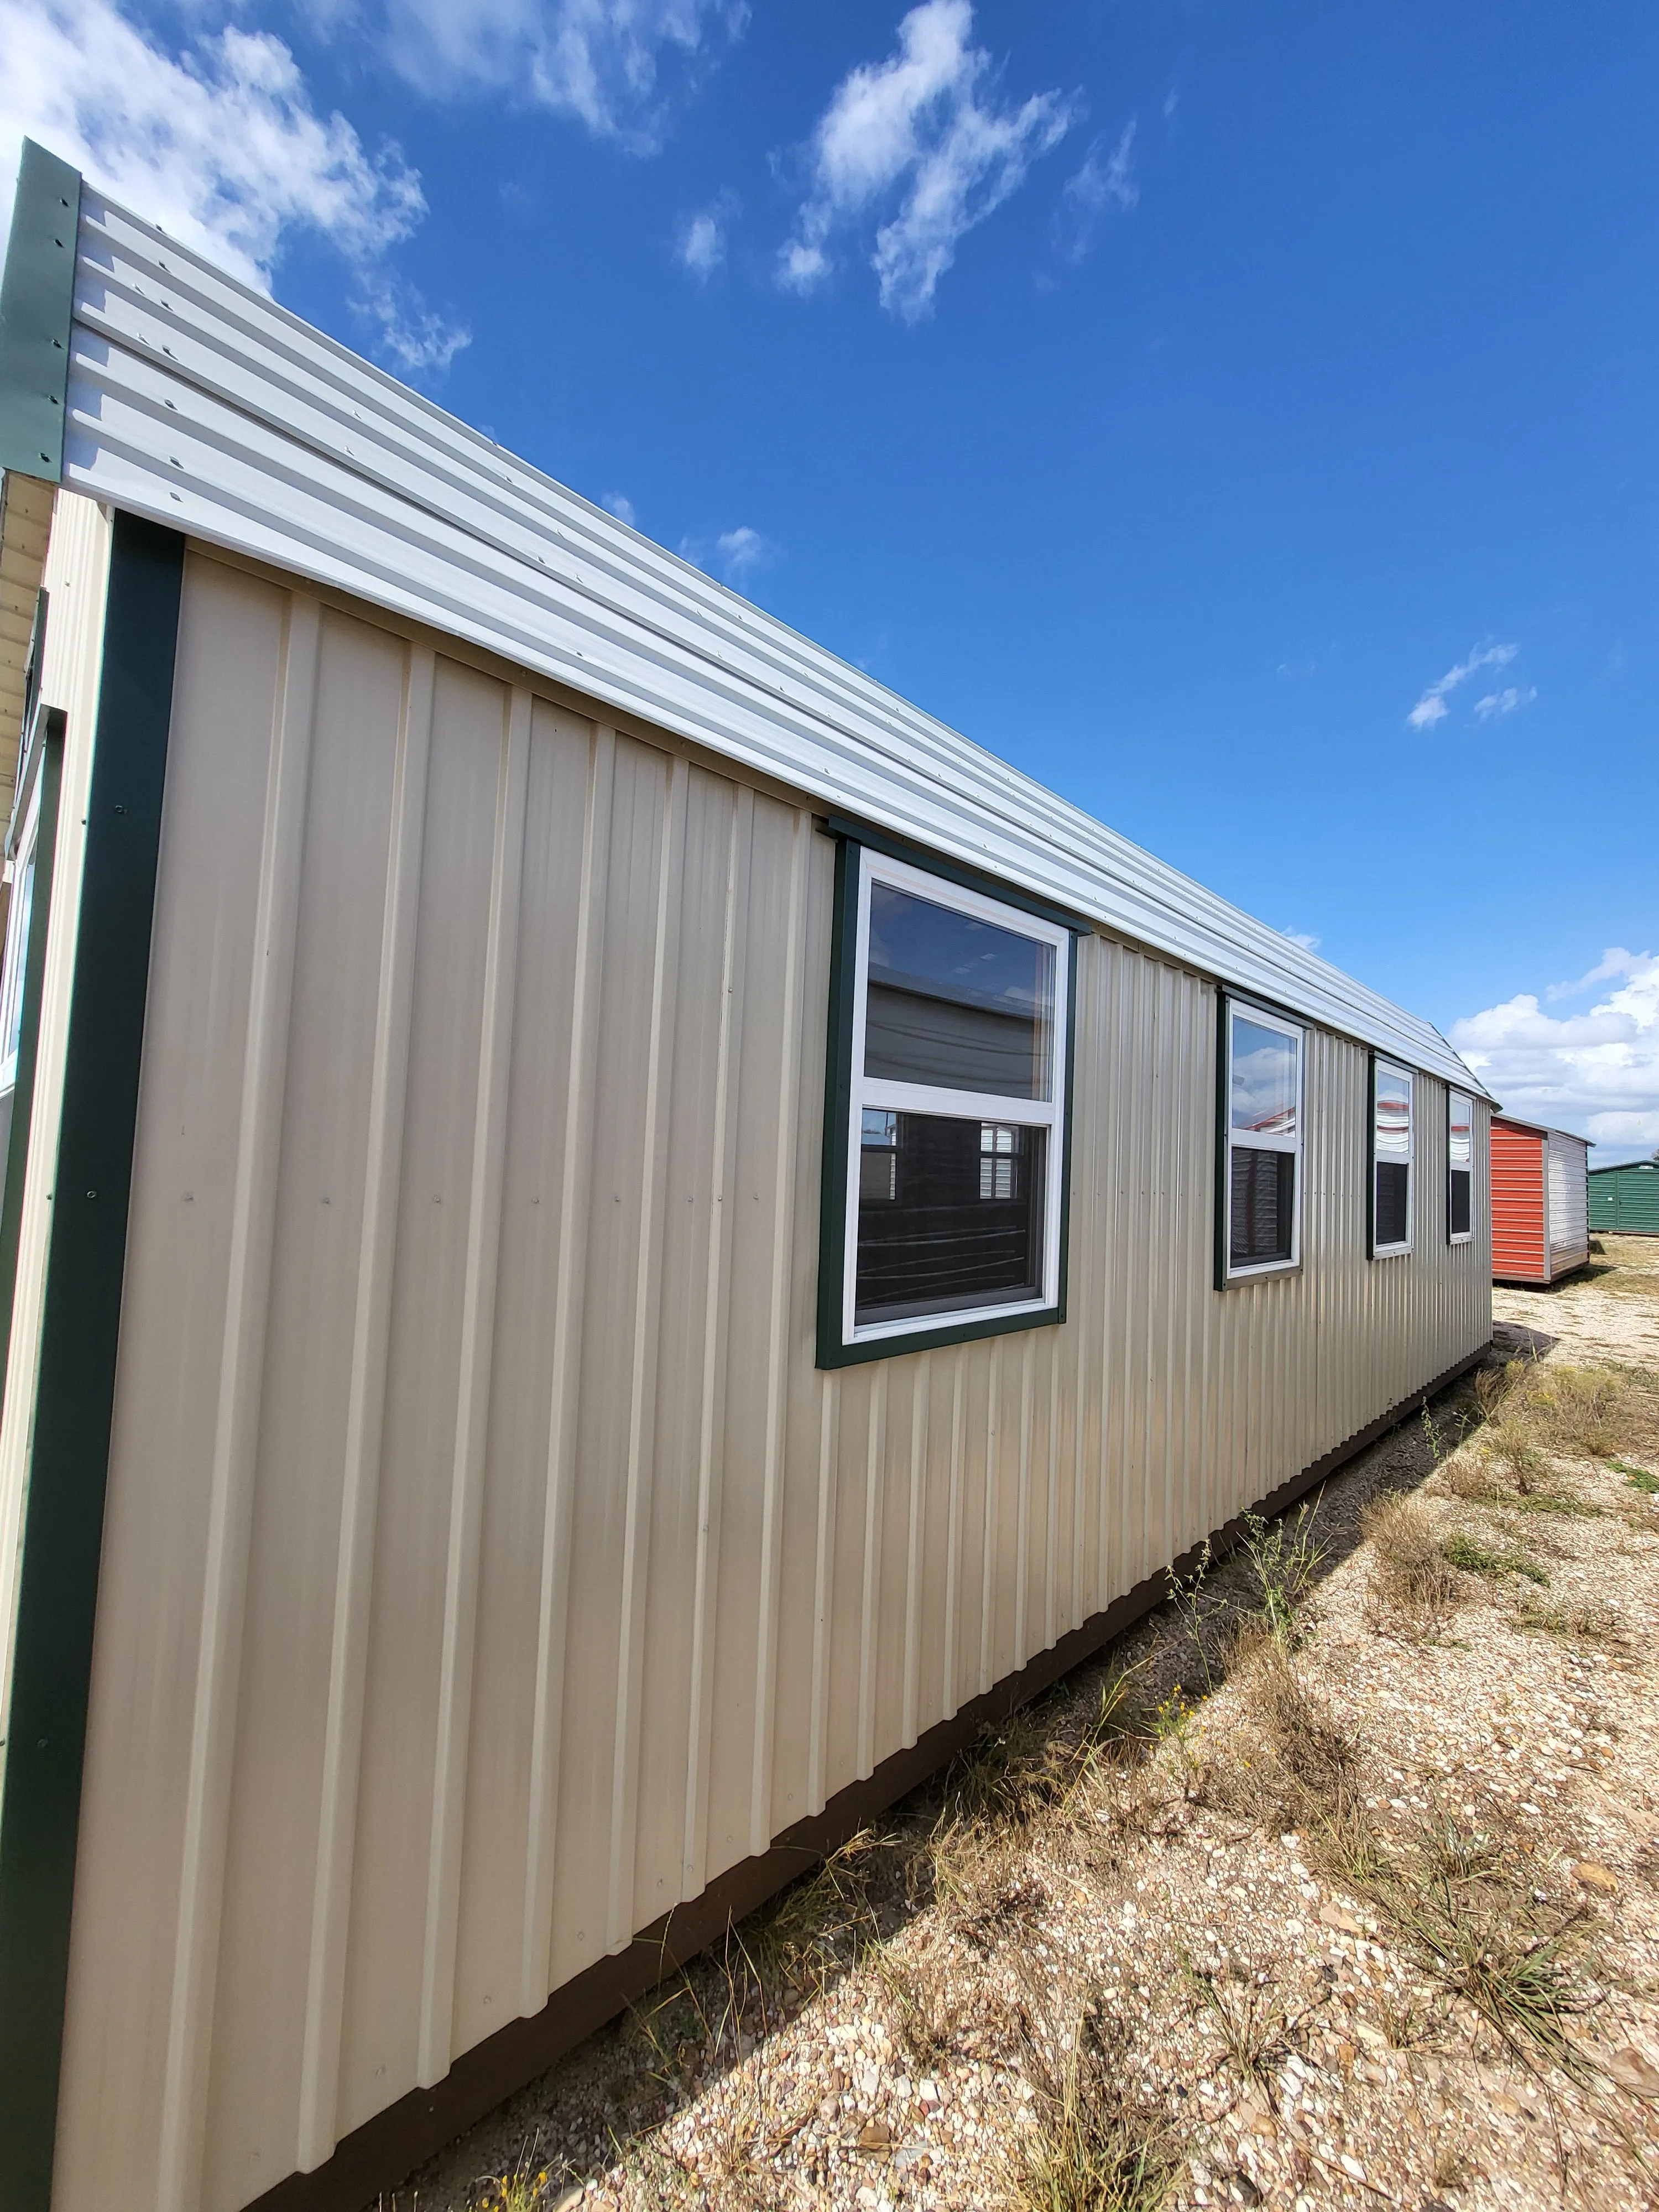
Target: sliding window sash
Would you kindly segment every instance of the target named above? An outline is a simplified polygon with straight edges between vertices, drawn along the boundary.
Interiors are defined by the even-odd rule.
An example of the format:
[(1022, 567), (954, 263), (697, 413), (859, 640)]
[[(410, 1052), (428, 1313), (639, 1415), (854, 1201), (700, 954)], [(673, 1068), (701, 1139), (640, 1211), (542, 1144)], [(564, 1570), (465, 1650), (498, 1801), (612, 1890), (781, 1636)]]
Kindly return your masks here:
[[(835, 825), (837, 844), (825, 1105), (817, 1322), (817, 1364), (829, 1369), (1065, 1320), (1070, 1194), (1070, 1138), (1077, 958), (1077, 926), (1056, 921), (1053, 909), (920, 852), (901, 859), (893, 842), (883, 838), (879, 849)], [(859, 1320), (856, 1301), (863, 1116), (866, 1109), (1042, 1133), (1043, 1176), (1040, 1276), (1035, 1295), (1006, 1304), (973, 1304), (955, 1310)], [(1048, 1097), (1036, 1098), (866, 1075), (871, 889), (876, 882), (1048, 945), (1053, 951), (1053, 1004), (1048, 1043)]]

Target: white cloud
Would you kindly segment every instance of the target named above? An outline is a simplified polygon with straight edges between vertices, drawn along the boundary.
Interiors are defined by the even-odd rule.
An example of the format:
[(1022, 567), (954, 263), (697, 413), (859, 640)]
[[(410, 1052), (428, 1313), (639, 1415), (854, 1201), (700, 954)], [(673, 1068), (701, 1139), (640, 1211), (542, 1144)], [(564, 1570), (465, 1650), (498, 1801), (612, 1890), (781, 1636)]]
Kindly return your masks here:
[(1431, 728), (1447, 717), (1446, 696), (1484, 667), (1502, 668), (1515, 658), (1519, 647), (1513, 644), (1487, 646), (1474, 649), (1464, 661), (1455, 664), (1443, 677), (1427, 687), (1406, 719), (1410, 726), (1420, 730)]
[(677, 258), (690, 274), (704, 282), (726, 261), (727, 227), (737, 207), (734, 197), (729, 193), (724, 193), (688, 219), (680, 230), (676, 249)]
[(1018, 188), (1032, 163), (1058, 143), (1074, 119), (1074, 104), (1052, 90), (1015, 106), (1000, 106), (991, 56), (971, 44), (971, 0), (925, 0), (898, 25), (898, 50), (884, 62), (855, 67), (837, 88), (812, 137), (811, 183), (793, 235), (780, 253), (779, 276), (787, 288), (806, 293), (825, 280), (834, 266), (832, 239), (898, 198), (897, 209), (876, 233), (872, 258), (883, 307), (912, 322), (930, 313), (939, 280), (951, 265), (960, 240)]
[(1310, 952), (1316, 951), (1322, 941), (1318, 934), (1286, 929), (1281, 933), (1291, 942)]
[(625, 495), (619, 492), (606, 492), (601, 495), (600, 503), (605, 509), (630, 527), (637, 527), (636, 510), (631, 500)]
[(1477, 718), (1483, 720), (1506, 715), (1532, 702), (1538, 696), (1535, 687), (1509, 686), (1501, 690), (1487, 694), (1477, 700), (1474, 711)]
[(716, 562), (726, 581), (736, 585), (755, 569), (768, 563), (776, 556), (777, 549), (758, 532), (747, 526), (740, 526), (720, 535), (715, 543)]
[(427, 210), (418, 176), (391, 144), (371, 157), (351, 125), (338, 113), (320, 117), (289, 49), (275, 36), (230, 27), (193, 41), (175, 57), (153, 44), (107, 0), (0, 0), (0, 220), (6, 220), (23, 136), (31, 136), (83, 171), (97, 185), (241, 278), (265, 289), (289, 235), (307, 229), (331, 241), (357, 276), (356, 304), (377, 327), (381, 349), (410, 371), (445, 368), (468, 334), (443, 323), (387, 265), (386, 254), (421, 222)]
[(644, 153), (659, 144), (664, 121), (664, 64), (693, 69), (746, 27), (748, 0), (325, 0), (313, 19), (336, 31), (372, 40), (407, 81), (434, 99), (483, 91), (502, 92), (581, 122), (594, 132)]
[(781, 548), (748, 525), (740, 525), (718, 535), (714, 540), (693, 537), (683, 539), (678, 549), (682, 556), (735, 588), (742, 588), (749, 575), (781, 558)]
[(1133, 173), (1132, 157), (1138, 124), (1133, 118), (1124, 129), (1109, 155), (1103, 161), (1103, 137), (1093, 143), (1081, 167), (1065, 185), (1054, 220), (1055, 243), (1063, 258), (1073, 263), (1080, 262), (1089, 252), (1102, 219), (1113, 210), (1127, 213), (1139, 203), (1139, 187)]
[(1544, 996), (1552, 1001), (1615, 979), (1620, 984), (1585, 1013), (1558, 1018), (1543, 1012), (1537, 994), (1525, 994), (1453, 1024), (1449, 1040), (1505, 1106), (1522, 1117), (1571, 1128), (1611, 1147), (1650, 1147), (1659, 1141), (1659, 958), (1613, 947), (1577, 982), (1548, 987)]

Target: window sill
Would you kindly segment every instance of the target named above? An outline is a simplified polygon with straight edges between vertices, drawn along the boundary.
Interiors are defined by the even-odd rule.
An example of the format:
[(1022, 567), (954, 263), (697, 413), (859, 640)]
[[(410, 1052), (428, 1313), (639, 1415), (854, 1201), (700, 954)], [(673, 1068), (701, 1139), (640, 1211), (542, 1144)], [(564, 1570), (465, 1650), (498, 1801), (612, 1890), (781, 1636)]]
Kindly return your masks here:
[(1277, 1265), (1267, 1266), (1240, 1271), (1228, 1271), (1224, 1279), (1218, 1286), (1223, 1292), (1245, 1287), (1259, 1282), (1280, 1280), (1297, 1276), (1304, 1273), (1304, 1263), (1297, 1261)]
[(822, 1370), (831, 1370), (1063, 1323), (1066, 1316), (1063, 1301), (1054, 1306), (964, 1316), (879, 1337), (826, 1344), (820, 1337), (816, 1364)]
[(1411, 1243), (1384, 1248), (1379, 1247), (1373, 1249), (1369, 1256), (1375, 1261), (1382, 1261), (1411, 1256), (1414, 1248)]

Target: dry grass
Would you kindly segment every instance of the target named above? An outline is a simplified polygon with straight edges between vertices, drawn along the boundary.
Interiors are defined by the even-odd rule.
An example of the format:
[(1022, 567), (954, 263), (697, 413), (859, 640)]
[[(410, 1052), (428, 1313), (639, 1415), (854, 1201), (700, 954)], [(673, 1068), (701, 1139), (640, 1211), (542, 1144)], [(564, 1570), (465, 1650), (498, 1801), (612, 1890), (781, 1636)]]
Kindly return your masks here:
[(1025, 2045), (1025, 2070), (1036, 2092), (1031, 2119), (1006, 2162), (1007, 2200), (1022, 2212), (1159, 2212), (1182, 2177), (1183, 2162), (1174, 2130), (1164, 2112), (1136, 2099), (1125, 2085), (1127, 2037), (1120, 2027), (1103, 2032), (1098, 2021), (1085, 2013), (1063, 2040), (1069, 2045), (1057, 2065), (1034, 2039)]
[(1382, 1606), (1413, 1625), (1430, 1627), (1441, 1622), (1458, 1600), (1461, 1587), (1443, 1548), (1435, 1516), (1420, 1498), (1389, 1492), (1378, 1496), (1366, 1510), (1362, 1527), (1370, 1547), (1372, 1590)]
[(1532, 1359), (1510, 1361), (1501, 1370), (1486, 1370), (1478, 1384), (1488, 1424), (1481, 1441), (1488, 1455), (1511, 1468), (1540, 1466), (1543, 1455), (1580, 1460), (1602, 1460), (1622, 1453), (1650, 1457), (1659, 1455), (1659, 1378), (1641, 1369), (1611, 1366), (1578, 1366)]

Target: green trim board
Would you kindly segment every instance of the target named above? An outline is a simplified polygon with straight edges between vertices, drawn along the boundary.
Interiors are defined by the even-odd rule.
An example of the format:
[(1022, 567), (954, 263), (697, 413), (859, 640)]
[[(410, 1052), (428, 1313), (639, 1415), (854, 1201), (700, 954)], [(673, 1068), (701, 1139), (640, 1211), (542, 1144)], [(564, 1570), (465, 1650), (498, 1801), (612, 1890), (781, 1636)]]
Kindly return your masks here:
[(30, 139), (24, 140), (0, 293), (0, 467), (58, 483), (61, 480), (81, 186), (80, 173)]
[(15, 1301), (17, 1257), (33, 1105), (46, 950), (50, 922), (65, 726), (64, 710), (47, 708), (36, 717), (36, 729), (18, 785), (17, 819), (27, 806), (33, 779), (40, 778), (40, 806), (35, 836), (33, 880), (26, 943), (15, 1076), (0, 1200), (0, 1412), (3, 1411), (4, 1384)]
[(844, 817), (830, 815), (822, 825), (826, 834), (842, 842), (848, 841), (886, 857), (923, 868), (949, 883), (1018, 908), (1051, 924), (1083, 934), (1092, 934), (1094, 925), (1076, 911), (1061, 907), (1002, 877), (962, 864), (895, 833)]
[(12, 1692), (0, 1814), (0, 2212), (49, 2212), (92, 1653), (184, 553), (183, 537), (145, 520), (121, 514), (114, 519), (76, 945), (72, 975), (19, 1582)]
[[(1077, 1020), (1078, 942), (1086, 926), (1037, 900), (1015, 895), (996, 880), (959, 869), (905, 840), (864, 834), (850, 823), (832, 818), (824, 830), (837, 841), (831, 936), (820, 1208), (816, 1363), (828, 1370), (1063, 1322), (1066, 1318)], [(849, 1345), (842, 1337), (842, 1292), (847, 1248), (847, 1200), (853, 1085), (852, 1048), (857, 986), (856, 957), (860, 852), (866, 845), (889, 859), (897, 860), (1067, 929), (1069, 936), (1063, 1114), (1058, 1182), (1060, 1210), (1057, 1297), (1048, 1307), (920, 1327), (915, 1330)]]

